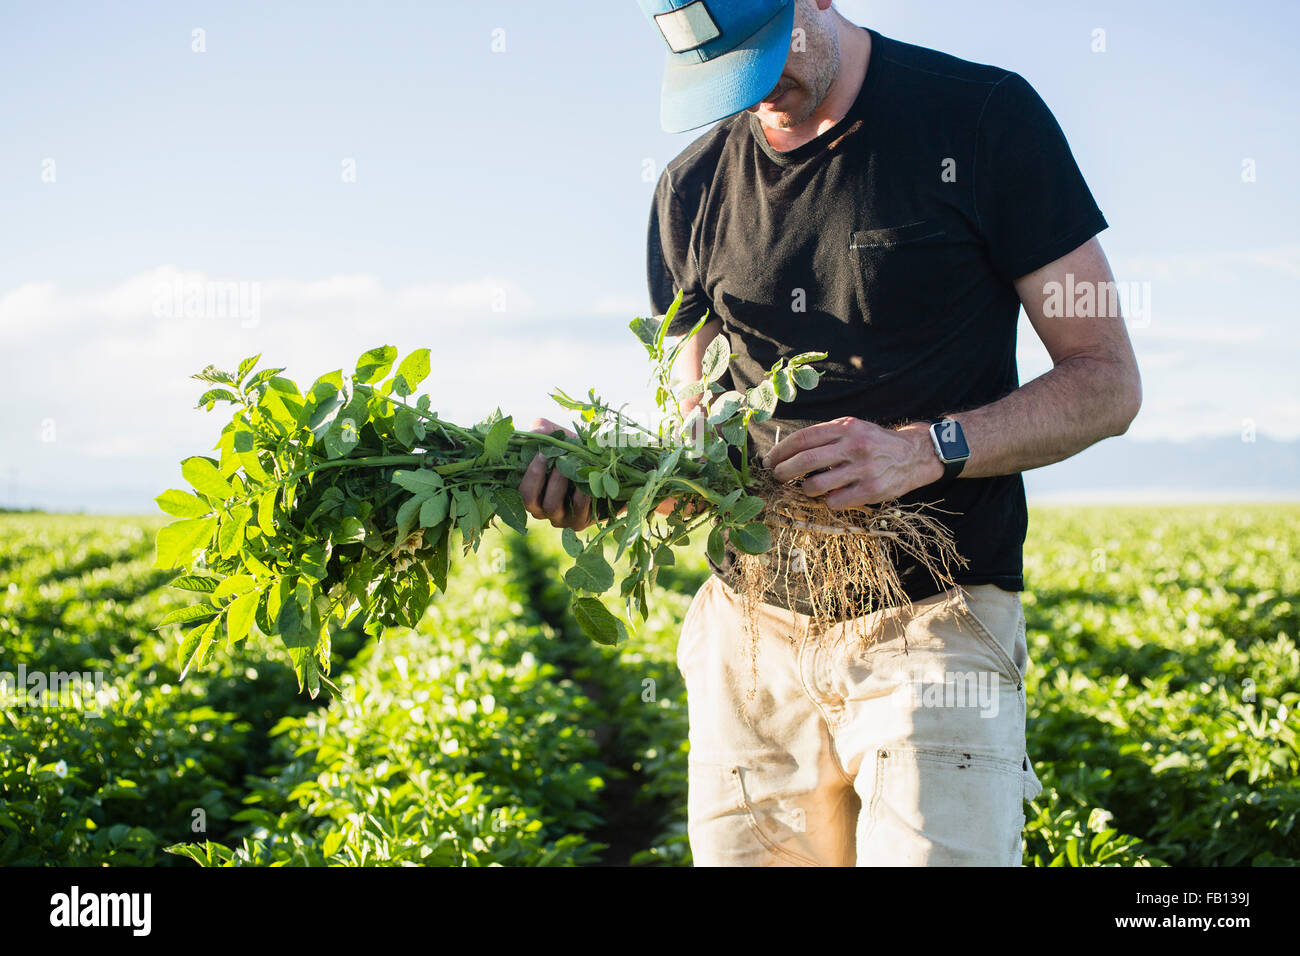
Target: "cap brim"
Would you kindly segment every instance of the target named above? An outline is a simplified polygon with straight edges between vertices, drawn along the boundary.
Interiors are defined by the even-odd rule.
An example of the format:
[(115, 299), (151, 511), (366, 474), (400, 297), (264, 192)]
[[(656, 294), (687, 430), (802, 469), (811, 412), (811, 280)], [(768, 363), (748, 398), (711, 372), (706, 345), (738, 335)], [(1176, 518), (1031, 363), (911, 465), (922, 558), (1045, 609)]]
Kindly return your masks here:
[(661, 125), (665, 131), (675, 133), (698, 128), (749, 108), (757, 103), (777, 85), (789, 55), (794, 22), (794, 2), (789, 4), (734, 50), (708, 61), (688, 61), (669, 53), (661, 94)]

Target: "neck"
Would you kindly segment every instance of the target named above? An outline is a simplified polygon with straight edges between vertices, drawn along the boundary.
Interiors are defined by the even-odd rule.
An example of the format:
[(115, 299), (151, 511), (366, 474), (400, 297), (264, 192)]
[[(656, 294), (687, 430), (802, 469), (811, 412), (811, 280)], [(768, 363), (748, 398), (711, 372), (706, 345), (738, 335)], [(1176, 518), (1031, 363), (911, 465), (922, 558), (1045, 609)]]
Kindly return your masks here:
[(838, 70), (822, 102), (805, 121), (796, 126), (784, 129), (762, 128), (771, 148), (784, 152), (794, 149), (816, 138), (844, 118), (859, 94), (866, 75), (872, 50), (871, 36), (867, 30), (849, 22), (841, 17), (837, 19), (836, 26), (841, 54)]

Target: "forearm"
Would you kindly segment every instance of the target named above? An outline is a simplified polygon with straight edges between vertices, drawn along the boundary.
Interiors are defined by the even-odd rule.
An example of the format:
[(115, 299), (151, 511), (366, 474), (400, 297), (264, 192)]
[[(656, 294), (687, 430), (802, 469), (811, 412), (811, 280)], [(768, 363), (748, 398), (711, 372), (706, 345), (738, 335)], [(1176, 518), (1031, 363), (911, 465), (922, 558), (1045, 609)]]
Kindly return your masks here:
[(1105, 438), (1125, 433), (1141, 401), (1136, 369), (1121, 361), (1081, 355), (1064, 359), (1049, 371), (989, 405), (948, 415), (962, 425), (971, 453), (960, 477), (976, 478), (1017, 473), (1061, 461)]

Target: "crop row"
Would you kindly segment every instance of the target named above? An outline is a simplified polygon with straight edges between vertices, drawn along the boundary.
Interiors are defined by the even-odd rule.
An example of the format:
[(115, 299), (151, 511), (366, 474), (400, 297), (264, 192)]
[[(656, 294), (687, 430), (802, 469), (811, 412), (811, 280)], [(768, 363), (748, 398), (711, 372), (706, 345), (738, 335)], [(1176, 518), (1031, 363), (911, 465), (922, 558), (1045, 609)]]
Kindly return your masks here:
[[(0, 518), (6, 587), (0, 593), (0, 670), (100, 670), (105, 680), (97, 715), (89, 708), (0, 707), (0, 863), (185, 864), (167, 846), (186, 843), (185, 855), (204, 863), (533, 865), (690, 863), (685, 826), (687, 745), (685, 691), (673, 657), (679, 621), (706, 571), (701, 555), (687, 552), (663, 574), (648, 620), (618, 649), (593, 645), (570, 615), (559, 536), (540, 528), (486, 537), (417, 628), (390, 630), (380, 643), (346, 631), (335, 636), (332, 672), (345, 697), (311, 702), (301, 696), (279, 646), (254, 638), (179, 682), (175, 646), (152, 623), (183, 601), (150, 571), (146, 541), (154, 523), (126, 519)], [(1045, 790), (1027, 811), (1025, 862), (1031, 865), (1219, 865), (1300, 863), (1300, 749), (1296, 734), (1300, 573), (1300, 512), (1260, 509), (1036, 511), (1027, 548), (1029, 751)]]

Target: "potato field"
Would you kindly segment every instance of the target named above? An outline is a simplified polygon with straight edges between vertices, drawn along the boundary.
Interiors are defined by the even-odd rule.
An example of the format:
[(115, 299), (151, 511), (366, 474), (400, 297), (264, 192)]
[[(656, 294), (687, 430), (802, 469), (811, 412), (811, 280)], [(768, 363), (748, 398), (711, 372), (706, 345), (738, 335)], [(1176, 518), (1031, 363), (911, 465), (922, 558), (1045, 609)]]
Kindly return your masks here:
[[(661, 572), (649, 619), (616, 648), (593, 643), (572, 618), (560, 535), (533, 522), (527, 534), (490, 530), (477, 552), (463, 557), (417, 627), (388, 629), (380, 641), (350, 629), (333, 639), (330, 678), (343, 694), (303, 695), (279, 643), (256, 635), (184, 677), (174, 634), (153, 626), (188, 596), (165, 585), (176, 573), (153, 570), (154, 534), (164, 519), (1, 514), (0, 518), (0, 865), (199, 865), (682, 866), (691, 862), (685, 829), (688, 746), (685, 689), (673, 657), (681, 617), (707, 571), (701, 542)], [(1297, 740), (1300, 609), (1300, 506), (1037, 508), (1031, 511), (1024, 600), (1029, 629), (1029, 752), (1045, 790), (1027, 810), (1024, 862), (1032, 866), (1282, 865), (1300, 863), (1300, 745)], [(34, 705), (20, 696), (24, 677), (74, 673), (100, 676)]]

